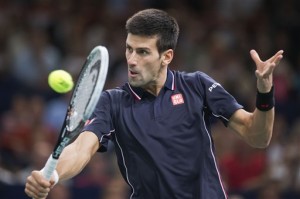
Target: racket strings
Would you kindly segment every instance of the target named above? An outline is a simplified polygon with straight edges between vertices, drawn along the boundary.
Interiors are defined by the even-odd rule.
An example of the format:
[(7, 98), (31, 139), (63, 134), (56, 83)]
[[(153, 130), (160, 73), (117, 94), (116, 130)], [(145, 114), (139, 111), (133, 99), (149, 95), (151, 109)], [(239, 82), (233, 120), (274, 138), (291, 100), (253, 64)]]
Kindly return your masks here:
[[(86, 119), (88, 118), (83, 118), (85, 114), (85, 110), (89, 103), (93, 93), (99, 77), (98, 78), (100, 67), (100, 62), (99, 58), (95, 58), (97, 55), (97, 50), (93, 55), (89, 57), (87, 62), (86, 63), (83, 68), (80, 76), (77, 83), (77, 87), (75, 88), (74, 93), (71, 100), (71, 110), (69, 110), (68, 123), (67, 127), (69, 131), (72, 131), (77, 128), (81, 121)], [(100, 57), (100, 55), (97, 56)]]

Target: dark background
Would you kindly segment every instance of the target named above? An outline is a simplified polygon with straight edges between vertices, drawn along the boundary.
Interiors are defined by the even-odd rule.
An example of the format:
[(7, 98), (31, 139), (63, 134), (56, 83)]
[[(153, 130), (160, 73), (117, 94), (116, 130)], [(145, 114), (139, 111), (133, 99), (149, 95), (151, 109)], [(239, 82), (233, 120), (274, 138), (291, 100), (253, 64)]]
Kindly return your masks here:
[[(178, 20), (181, 29), (178, 46), (175, 53), (175, 59), (169, 67), (175, 70), (192, 71), (201, 70), (218, 80), (249, 112), (254, 109), (256, 90), (255, 65), (250, 56), (249, 51), (255, 48), (263, 61), (281, 49), (285, 50), (284, 59), (274, 73), (274, 78), (276, 101), (276, 118), (273, 137), (270, 146), (265, 149), (254, 149), (244, 143), (218, 121), (213, 126), (213, 135), (215, 139), (216, 153), (223, 182), (232, 199), (289, 199), (300, 198), (300, 124), (299, 120), (300, 72), (300, 1), (294, 0), (184, 0), (79, 0), (75, 1), (67, 0), (54, 1), (46, 0), (0, 0), (0, 199), (27, 198), (24, 193), (24, 183), (31, 170), (42, 168), (54, 145), (64, 116), (69, 96), (56, 94), (48, 87), (47, 80), (48, 73), (55, 69), (64, 69), (70, 72), (75, 79), (89, 51), (96, 45), (106, 45), (110, 54), (110, 68), (106, 88), (112, 88), (125, 82), (127, 78), (125, 54), (125, 34), (124, 27), (126, 19), (140, 9), (149, 8), (159, 8), (167, 11)], [(112, 145), (108, 153), (96, 155), (80, 175), (55, 187), (48, 198), (71, 199), (83, 198), (96, 199), (119, 199), (128, 198), (128, 188), (121, 177), (116, 166)]]

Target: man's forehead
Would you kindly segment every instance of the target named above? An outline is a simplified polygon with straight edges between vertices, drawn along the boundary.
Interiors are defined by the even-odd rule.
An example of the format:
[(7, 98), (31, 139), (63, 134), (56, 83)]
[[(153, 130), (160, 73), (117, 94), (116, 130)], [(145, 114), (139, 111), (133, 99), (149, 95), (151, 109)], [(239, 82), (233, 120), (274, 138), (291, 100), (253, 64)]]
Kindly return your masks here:
[(134, 48), (156, 48), (157, 38), (157, 36), (146, 36), (134, 35), (129, 33), (127, 36), (126, 43), (126, 45), (128, 45)]

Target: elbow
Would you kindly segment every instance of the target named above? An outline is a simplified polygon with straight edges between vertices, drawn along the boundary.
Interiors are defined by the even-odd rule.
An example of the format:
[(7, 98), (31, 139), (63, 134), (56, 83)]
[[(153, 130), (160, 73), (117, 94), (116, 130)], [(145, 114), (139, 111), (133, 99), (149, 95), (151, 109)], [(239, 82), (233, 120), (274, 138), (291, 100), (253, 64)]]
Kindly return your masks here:
[(259, 148), (262, 149), (266, 148), (270, 145), (271, 137), (272, 136), (258, 136), (258, 137), (251, 139), (248, 140), (248, 144), (253, 147), (255, 148)]
[(262, 143), (262, 147), (259, 148), (267, 148), (270, 144), (271, 140), (271, 136), (269, 136), (269, 137), (265, 139), (266, 140)]
[(253, 143), (249, 143), (250, 145), (251, 146), (255, 148), (264, 149), (268, 147), (270, 143), (270, 140), (264, 140), (266, 141), (261, 141)]

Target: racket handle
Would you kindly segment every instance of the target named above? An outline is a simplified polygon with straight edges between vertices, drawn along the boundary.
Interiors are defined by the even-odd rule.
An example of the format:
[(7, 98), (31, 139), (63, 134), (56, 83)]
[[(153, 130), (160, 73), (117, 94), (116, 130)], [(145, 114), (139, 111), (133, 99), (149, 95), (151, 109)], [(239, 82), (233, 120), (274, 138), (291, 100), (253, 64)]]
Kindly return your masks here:
[(49, 181), (55, 170), (58, 162), (58, 159), (54, 159), (51, 154), (47, 161), (45, 165), (45, 166), (42, 171), (42, 175)]
[[(44, 168), (41, 171), (43, 176), (49, 181), (55, 170), (58, 162), (58, 159), (54, 159), (52, 156), (52, 154), (51, 154), (46, 163)], [(34, 199), (33, 197), (32, 199)]]

